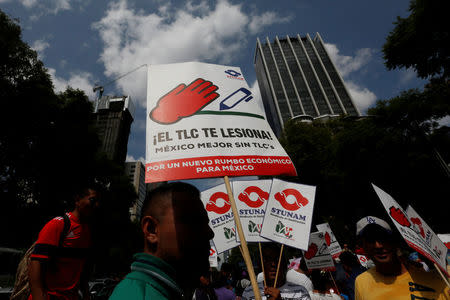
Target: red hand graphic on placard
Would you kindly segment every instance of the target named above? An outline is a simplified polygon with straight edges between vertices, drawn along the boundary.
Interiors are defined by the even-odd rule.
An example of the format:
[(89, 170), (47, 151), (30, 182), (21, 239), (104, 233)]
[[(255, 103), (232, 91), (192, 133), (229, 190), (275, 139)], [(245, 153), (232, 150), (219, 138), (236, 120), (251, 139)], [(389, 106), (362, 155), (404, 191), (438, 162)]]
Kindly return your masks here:
[(311, 259), (315, 256), (318, 251), (318, 247), (315, 243), (311, 243), (308, 248), (308, 250), (304, 253), (304, 257), (309, 260), (310, 259)]
[[(228, 212), (231, 207), (231, 205), (227, 194), (223, 192), (215, 192), (210, 198), (206, 206), (206, 210), (209, 211), (214, 212), (218, 214), (223, 214), (227, 212)], [(216, 205), (216, 203), (218, 199), (223, 199), (224, 201), (224, 205), (220, 207)]]
[(390, 214), (393, 219), (399, 224), (406, 227), (410, 227), (411, 225), (410, 221), (408, 219), (405, 215), (400, 208), (396, 208), (393, 206), (391, 206), (389, 212)]
[(327, 232), (326, 231), (324, 238), (325, 236), (325, 239), (327, 246), (330, 246), (331, 242), (331, 238), (329, 233)]
[[(258, 187), (256, 186), (248, 186), (240, 195), (239, 193), (238, 199), (243, 202), (248, 206), (254, 208), (260, 207), (267, 200), (269, 196), (269, 194)], [(258, 195), (258, 199), (254, 201), (249, 198), (251, 197), (249, 197), (251, 193), (255, 193)]]
[[(276, 193), (274, 197), (280, 203), (283, 208), (287, 210), (294, 211), (300, 208), (301, 207), (306, 206), (309, 202), (298, 190), (294, 189), (286, 189), (281, 192)], [(286, 197), (291, 195), (295, 197), (295, 202), (291, 203), (287, 203)]]
[(176, 122), (183, 118), (190, 116), (201, 110), (201, 109), (212, 101), (219, 97), (219, 93), (214, 92), (219, 88), (211, 82), (200, 78), (199, 78), (191, 82), (187, 87), (184, 83), (180, 84), (158, 100), (157, 106), (153, 108), (149, 116), (153, 121), (164, 124), (171, 124)]
[(450, 249), (450, 242), (445, 242), (447, 243), (444, 243), (447, 248)]
[(424, 229), (423, 229), (421, 220), (418, 218), (411, 218), (411, 222), (416, 225), (417, 225), (420, 231), (420, 234), (424, 239), (425, 237)]

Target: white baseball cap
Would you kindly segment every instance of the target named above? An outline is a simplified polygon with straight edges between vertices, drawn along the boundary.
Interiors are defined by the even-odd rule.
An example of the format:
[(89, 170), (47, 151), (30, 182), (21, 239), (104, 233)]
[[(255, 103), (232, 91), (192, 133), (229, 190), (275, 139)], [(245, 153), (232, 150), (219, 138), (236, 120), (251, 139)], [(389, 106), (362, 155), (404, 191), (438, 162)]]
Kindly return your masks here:
[(356, 225), (356, 234), (357, 236), (361, 236), (364, 231), (364, 230), (368, 225), (373, 224), (377, 225), (381, 227), (389, 233), (392, 233), (392, 230), (389, 224), (385, 221), (379, 218), (372, 216), (366, 216), (358, 221)]

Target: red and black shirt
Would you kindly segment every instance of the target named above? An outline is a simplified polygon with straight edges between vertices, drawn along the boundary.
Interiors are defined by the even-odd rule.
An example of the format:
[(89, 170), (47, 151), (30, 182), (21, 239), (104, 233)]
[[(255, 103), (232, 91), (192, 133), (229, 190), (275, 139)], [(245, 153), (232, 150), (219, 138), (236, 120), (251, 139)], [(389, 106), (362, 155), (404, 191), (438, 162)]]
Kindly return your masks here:
[(91, 245), (91, 234), (88, 225), (80, 223), (78, 219), (71, 213), (66, 213), (69, 217), (70, 223), (70, 227), (62, 243), (62, 247), (59, 247), (60, 239), (64, 226), (64, 219), (61, 217), (57, 217), (48, 222), (40, 232), (33, 252), (31, 256), (31, 260), (38, 260), (47, 263), (47, 269), (45, 283), (48, 294), (67, 299), (78, 299), (78, 288), (82, 272), (88, 258)]

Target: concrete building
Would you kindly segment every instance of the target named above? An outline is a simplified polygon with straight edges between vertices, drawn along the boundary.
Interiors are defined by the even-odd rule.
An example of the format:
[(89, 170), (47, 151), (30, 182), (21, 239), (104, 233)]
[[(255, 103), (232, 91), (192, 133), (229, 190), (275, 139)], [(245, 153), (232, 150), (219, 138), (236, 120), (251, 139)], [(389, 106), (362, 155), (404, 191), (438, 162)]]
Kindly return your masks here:
[(129, 96), (116, 97), (114, 96), (103, 96), (96, 101), (94, 113), (95, 117), (95, 125), (98, 130), (99, 136), (101, 140), (101, 151), (105, 153), (111, 159), (121, 164), (125, 162), (127, 150), (127, 146), (131, 125), (133, 121), (134, 107)]
[(131, 162), (125, 162), (125, 173), (129, 178), (130, 182), (132, 183), (135, 188), (136, 193), (138, 197), (134, 206), (130, 208), (130, 212), (131, 220), (140, 220), (140, 213), (145, 199), (147, 188), (146, 190), (145, 175), (145, 168), (143, 163), (139, 161), (135, 161)]
[(269, 123), (277, 136), (280, 136), (285, 123), (292, 119), (304, 121), (310, 121), (317, 118), (324, 119), (345, 115), (358, 117), (360, 114), (336, 67), (328, 54), (321, 37), (318, 32), (313, 40), (308, 34), (303, 37), (298, 36), (280, 38), (276, 37), (272, 43), (267, 36), (263, 43), (258, 37), (254, 61), (257, 78), (264, 106)]

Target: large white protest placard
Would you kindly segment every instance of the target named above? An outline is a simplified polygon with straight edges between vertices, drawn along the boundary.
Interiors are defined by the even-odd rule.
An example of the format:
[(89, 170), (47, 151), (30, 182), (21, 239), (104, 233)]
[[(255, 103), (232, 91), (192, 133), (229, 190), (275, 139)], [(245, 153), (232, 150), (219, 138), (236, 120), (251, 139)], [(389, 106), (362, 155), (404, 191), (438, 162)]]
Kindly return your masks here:
[(337, 258), (340, 254), (342, 251), (341, 247), (338, 242), (328, 223), (322, 223), (324, 224), (320, 224), (316, 225), (317, 228), (319, 232), (323, 232), (326, 243), (330, 253), (331, 254), (333, 258)]
[(272, 186), (268, 202), (261, 232), (261, 236), (274, 241), (296, 248), (306, 250), (308, 246), (309, 235), (310, 231), (315, 197), (315, 192), (316, 188), (312, 186), (288, 182), (277, 179), (273, 179)]
[(308, 269), (319, 269), (334, 270), (335, 268), (334, 264), (333, 259), (329, 251), (325, 238), (325, 234), (322, 232), (315, 232), (310, 234), (308, 249), (307, 251), (303, 251), (303, 255)]
[(433, 262), (437, 264), (440, 269), (444, 272), (447, 272), (446, 268), (445, 257), (444, 259), (432, 250), (427, 244), (420, 234), (413, 230), (413, 226), (411, 221), (408, 215), (392, 197), (388, 194), (373, 184), (372, 185), (374, 189), (394, 224), (399, 231), (406, 242), (409, 246), (429, 259)]
[(291, 160), (279, 143), (266, 120), (262, 105), (250, 90), (239, 67), (234, 67), (194, 62), (163, 65), (151, 65), (148, 69), (146, 149), (146, 182), (151, 182), (195, 178), (253, 175), (288, 175), (295, 176), (296, 172)]
[(413, 208), (410, 204), (407, 208), (406, 213), (410, 219), (412, 226), (411, 228), (423, 239), (425, 243), (428, 247), (434, 253), (435, 257), (439, 259), (439, 264), (446, 269), (447, 248), (445, 245), (428, 225), (419, 215)]
[[(273, 180), (252, 180), (250, 181), (235, 181), (232, 183), (233, 187), (233, 194), (235, 199), (245, 237), (247, 242), (266, 242), (268, 240), (260, 236), (260, 234), (268, 200), (271, 186)], [(237, 237), (239, 241), (238, 235)]]
[(234, 218), (229, 198), (224, 184), (223, 184), (201, 192), (201, 198), (206, 209), (210, 220), (209, 224), (215, 235), (213, 241), (218, 253), (222, 253), (241, 244), (236, 239), (236, 231)]

